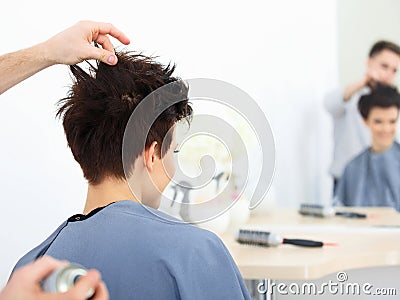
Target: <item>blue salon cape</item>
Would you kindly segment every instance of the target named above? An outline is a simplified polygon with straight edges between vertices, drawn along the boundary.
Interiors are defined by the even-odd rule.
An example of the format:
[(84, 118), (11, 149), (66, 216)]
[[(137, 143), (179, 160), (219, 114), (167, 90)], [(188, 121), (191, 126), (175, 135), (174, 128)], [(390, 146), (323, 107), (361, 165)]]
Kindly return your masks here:
[(381, 153), (374, 153), (368, 148), (348, 163), (338, 185), (336, 199), (336, 205), (353, 206), (391, 206), (400, 212), (400, 145), (395, 142), (389, 149)]
[(47, 240), (21, 258), (14, 270), (30, 262), (44, 254), (83, 265), (87, 268), (95, 268), (100, 271), (110, 293), (110, 299), (116, 300), (131, 299), (161, 299), (165, 300), (174, 299), (202, 300), (207, 299), (251, 299), (242, 277), (230, 254), (222, 242), (215, 234), (178, 220), (141, 204), (126, 200), (114, 203), (94, 211), (87, 215), (75, 215), (62, 224)]

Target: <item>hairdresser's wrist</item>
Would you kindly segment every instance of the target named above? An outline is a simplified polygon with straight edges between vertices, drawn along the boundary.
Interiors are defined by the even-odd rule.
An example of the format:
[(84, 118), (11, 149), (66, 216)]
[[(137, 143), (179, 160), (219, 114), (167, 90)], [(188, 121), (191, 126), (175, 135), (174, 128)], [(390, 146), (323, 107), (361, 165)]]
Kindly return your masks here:
[(43, 42), (32, 47), (37, 62), (43, 69), (51, 66), (60, 63), (58, 57), (57, 49), (53, 48), (50, 41), (49, 40), (44, 42)]
[(363, 79), (347, 86), (344, 91), (343, 95), (343, 99), (345, 102), (349, 101), (354, 94), (356, 92), (366, 86), (368, 82), (365, 77)]

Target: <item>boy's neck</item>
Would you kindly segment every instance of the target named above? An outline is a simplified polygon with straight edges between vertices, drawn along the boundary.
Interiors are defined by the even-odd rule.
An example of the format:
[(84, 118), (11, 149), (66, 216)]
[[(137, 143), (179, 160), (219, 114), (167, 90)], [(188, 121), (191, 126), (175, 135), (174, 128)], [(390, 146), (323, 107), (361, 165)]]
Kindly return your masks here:
[(83, 214), (87, 214), (94, 209), (105, 206), (113, 202), (125, 200), (130, 200), (135, 202), (139, 202), (137, 198), (133, 194), (128, 184), (125, 180), (122, 180), (107, 178), (100, 183), (95, 185), (89, 183), (88, 188), (86, 202)]
[(375, 153), (382, 153), (390, 149), (393, 145), (393, 143), (389, 145), (384, 146), (380, 146), (382, 145), (372, 143), (371, 148), (372, 152)]

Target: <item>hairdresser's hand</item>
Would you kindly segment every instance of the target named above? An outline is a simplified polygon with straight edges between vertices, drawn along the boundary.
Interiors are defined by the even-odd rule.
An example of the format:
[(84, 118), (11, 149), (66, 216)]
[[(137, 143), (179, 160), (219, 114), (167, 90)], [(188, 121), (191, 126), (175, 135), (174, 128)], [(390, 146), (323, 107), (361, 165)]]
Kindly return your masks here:
[(366, 85), (376, 84), (377, 81), (378, 83), (381, 79), (380, 80), (380, 75), (378, 71), (370, 67), (369, 67), (365, 76)]
[[(117, 64), (117, 59), (114, 53), (114, 49), (109, 37), (111, 36), (117, 39), (122, 43), (127, 45), (131, 42), (125, 34), (109, 23), (105, 23), (89, 21), (80, 21), (80, 22), (56, 35), (51, 38), (42, 44), (49, 60), (54, 64), (62, 64), (73, 65), (88, 59), (96, 59), (108, 64), (113, 65)], [(94, 46), (93, 42), (96, 42), (102, 46), (102, 48), (98, 48)]]
[(372, 87), (376, 85), (379, 80), (378, 74), (371, 69), (368, 69), (364, 76), (358, 81), (352, 83), (347, 86), (346, 87), (344, 91), (343, 98), (345, 102), (349, 100), (350, 100), (354, 93), (367, 86)]
[(367, 73), (361, 80), (354, 82), (346, 86), (344, 91), (343, 98), (343, 99), (346, 103), (346, 101), (350, 100), (354, 93), (355, 93), (361, 89), (368, 85), (368, 83), (371, 79), (369, 75)]
[(93, 288), (95, 289), (95, 294), (92, 299), (97, 300), (107, 300), (109, 297), (105, 284), (101, 280), (99, 271), (93, 270), (89, 270), (87, 274), (81, 277), (77, 282), (74, 287), (67, 292), (58, 294), (42, 292), (40, 285), (40, 281), (50, 274), (51, 272), (68, 263), (59, 261), (47, 256), (44, 256), (36, 261), (17, 270), (12, 276), (10, 280), (4, 289), (0, 294), (0, 300), (81, 300), (79, 299), (85, 300), (87, 297), (88, 291)]

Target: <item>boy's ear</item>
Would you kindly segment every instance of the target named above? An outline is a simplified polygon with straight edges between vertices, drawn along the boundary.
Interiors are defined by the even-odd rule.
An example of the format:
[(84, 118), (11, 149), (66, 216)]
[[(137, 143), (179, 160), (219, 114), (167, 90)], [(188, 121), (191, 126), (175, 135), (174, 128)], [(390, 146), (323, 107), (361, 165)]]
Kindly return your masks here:
[(155, 141), (153, 141), (150, 146), (146, 149), (144, 151), (144, 163), (148, 171), (151, 172), (153, 171), (154, 163), (157, 156), (156, 152), (158, 143)]

